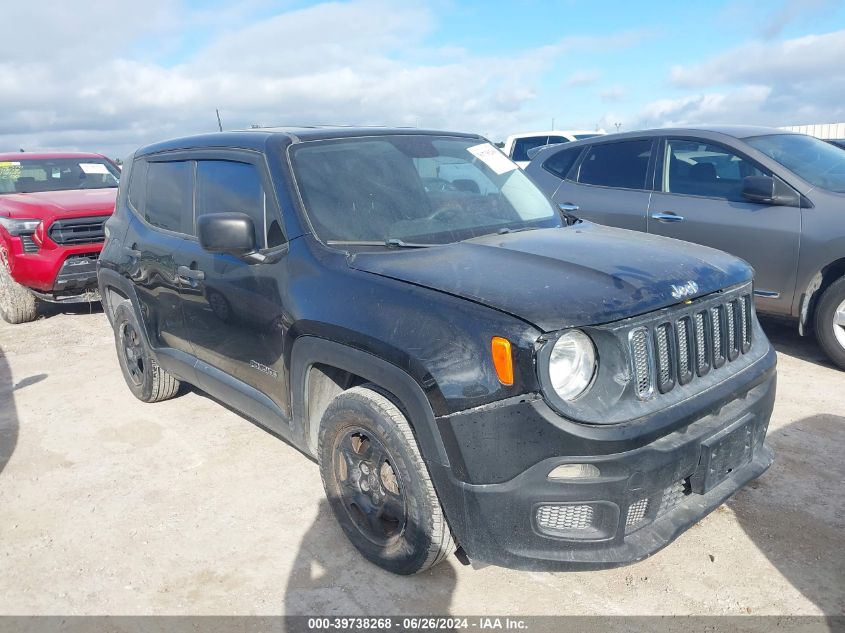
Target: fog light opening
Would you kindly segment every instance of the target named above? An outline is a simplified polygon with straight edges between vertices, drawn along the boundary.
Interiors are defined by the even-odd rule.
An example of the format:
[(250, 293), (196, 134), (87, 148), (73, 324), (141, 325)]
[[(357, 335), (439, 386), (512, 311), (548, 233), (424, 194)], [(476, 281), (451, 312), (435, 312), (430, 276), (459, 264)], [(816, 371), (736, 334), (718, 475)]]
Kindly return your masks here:
[(595, 478), (600, 476), (600, 470), (595, 466), (591, 464), (564, 464), (554, 468), (548, 475), (548, 479), (553, 480), (565, 480), (589, 478)]

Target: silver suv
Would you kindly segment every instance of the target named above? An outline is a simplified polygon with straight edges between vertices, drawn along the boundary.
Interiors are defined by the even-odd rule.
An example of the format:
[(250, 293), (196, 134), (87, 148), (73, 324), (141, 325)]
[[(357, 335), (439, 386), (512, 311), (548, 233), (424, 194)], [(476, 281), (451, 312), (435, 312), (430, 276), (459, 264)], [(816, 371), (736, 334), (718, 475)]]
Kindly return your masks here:
[(746, 259), (756, 271), (754, 291), (758, 312), (794, 318), (802, 334), (813, 328), (821, 346), (832, 361), (845, 370), (845, 151), (813, 137), (770, 128), (735, 126), (652, 130), (610, 135), (540, 150), (526, 169), (527, 174), (568, 213), (599, 223), (671, 237), (721, 249)]

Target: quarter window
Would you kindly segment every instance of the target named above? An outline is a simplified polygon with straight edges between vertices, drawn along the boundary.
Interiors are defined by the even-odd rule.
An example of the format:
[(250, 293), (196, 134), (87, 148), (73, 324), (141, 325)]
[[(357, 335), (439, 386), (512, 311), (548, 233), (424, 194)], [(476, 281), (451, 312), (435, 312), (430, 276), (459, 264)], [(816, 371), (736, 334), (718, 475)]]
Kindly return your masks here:
[(548, 136), (544, 135), (545, 136), (527, 137), (516, 139), (514, 145), (512, 153), (512, 160), (517, 161), (530, 161), (531, 159), (528, 154), (529, 150), (543, 146), (549, 143)]
[(252, 219), (255, 229), (255, 243), (259, 249), (281, 245), (284, 240), (279, 222), (268, 205), (258, 168), (253, 164), (219, 160), (199, 160), (197, 164), (197, 184), (196, 211), (197, 215), (231, 212), (245, 213)]
[(646, 189), (646, 179), (651, 150), (652, 140), (645, 139), (610, 143), (604, 143), (591, 146), (579, 168), (578, 183), (630, 189)]
[(663, 191), (671, 193), (712, 197), (735, 201), (746, 201), (741, 194), (743, 178), (750, 176), (771, 175), (760, 169), (754, 164), (721, 145), (692, 140), (669, 139), (666, 144), (663, 175)]
[(579, 147), (571, 149), (559, 151), (547, 159), (542, 165), (545, 169), (561, 179), (565, 178), (568, 173), (583, 149)]
[(188, 234), (192, 233), (192, 217), (193, 213), (192, 196), (192, 164), (187, 161), (173, 161), (171, 162), (149, 162), (148, 167), (146, 197), (142, 212), (145, 219), (149, 224), (167, 230)]

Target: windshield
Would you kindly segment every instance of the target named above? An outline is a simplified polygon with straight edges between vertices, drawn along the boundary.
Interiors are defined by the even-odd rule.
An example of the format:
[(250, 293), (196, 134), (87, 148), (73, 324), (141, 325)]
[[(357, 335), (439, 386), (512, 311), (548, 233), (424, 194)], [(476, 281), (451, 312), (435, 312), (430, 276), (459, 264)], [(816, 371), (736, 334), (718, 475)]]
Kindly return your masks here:
[(748, 144), (767, 155), (813, 185), (836, 192), (845, 192), (845, 151), (835, 146), (810, 136), (798, 134), (781, 134), (755, 137), (746, 139)]
[(119, 182), (120, 171), (106, 160), (94, 157), (89, 158), (22, 159), (10, 161), (0, 161), (0, 194), (13, 193), (26, 193), (82, 189), (116, 188)]
[(491, 233), (560, 226), (561, 219), (547, 199), (514, 163), (491, 144), (472, 139), (423, 135), (396, 135), (390, 136), (305, 142), (292, 147), (292, 162), (294, 175), (308, 215), (317, 237), (326, 242), (386, 244), (403, 246), (405, 242), (420, 245), (444, 244)]

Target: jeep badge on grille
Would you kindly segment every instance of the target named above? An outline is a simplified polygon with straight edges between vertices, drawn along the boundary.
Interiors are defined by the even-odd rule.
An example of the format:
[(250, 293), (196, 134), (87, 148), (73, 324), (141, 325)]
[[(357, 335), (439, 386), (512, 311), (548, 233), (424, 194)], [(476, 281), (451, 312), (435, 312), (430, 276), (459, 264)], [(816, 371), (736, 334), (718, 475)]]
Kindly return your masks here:
[(682, 285), (672, 285), (672, 296), (676, 299), (680, 300), (694, 295), (698, 292), (699, 288), (698, 284), (692, 280)]

